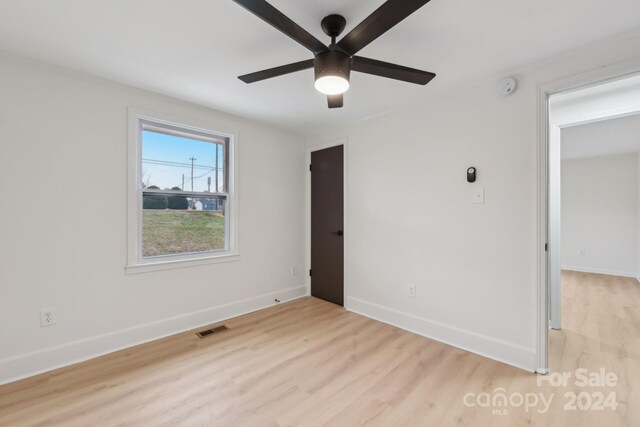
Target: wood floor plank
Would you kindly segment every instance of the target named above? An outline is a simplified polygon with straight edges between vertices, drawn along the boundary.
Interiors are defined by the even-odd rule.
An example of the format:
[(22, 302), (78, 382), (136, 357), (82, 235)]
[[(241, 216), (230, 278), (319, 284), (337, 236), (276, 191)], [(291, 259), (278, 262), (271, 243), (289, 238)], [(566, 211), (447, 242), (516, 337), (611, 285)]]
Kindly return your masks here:
[[(553, 426), (640, 426), (640, 378), (640, 284), (633, 279), (563, 271), (563, 330), (550, 332), (550, 364), (553, 372), (573, 372), (579, 367), (595, 372), (602, 368), (619, 376), (618, 384), (611, 388), (542, 385), (538, 387), (536, 375), (399, 329), (347, 311), (331, 303), (309, 297), (225, 321), (230, 330), (201, 340), (193, 330), (0, 387), (0, 426), (245, 426), (250, 427), (321, 426)], [(553, 396), (548, 412), (512, 406), (497, 414), (492, 407), (466, 404), (465, 396), (491, 395), (497, 391), (511, 394)], [(564, 410), (566, 392), (584, 392), (615, 391), (618, 407), (616, 411)]]

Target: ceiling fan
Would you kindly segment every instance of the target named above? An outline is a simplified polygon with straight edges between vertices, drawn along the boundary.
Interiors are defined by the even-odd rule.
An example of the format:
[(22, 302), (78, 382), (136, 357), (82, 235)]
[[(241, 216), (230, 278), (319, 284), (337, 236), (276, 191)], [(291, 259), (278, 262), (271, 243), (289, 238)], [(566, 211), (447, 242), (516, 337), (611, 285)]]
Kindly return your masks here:
[(346, 21), (344, 17), (334, 14), (325, 17), (321, 22), (322, 29), (331, 39), (331, 44), (327, 46), (279, 11), (265, 0), (233, 0), (255, 15), (298, 42), (314, 54), (314, 59), (297, 62), (244, 75), (238, 78), (247, 84), (307, 69), (314, 68), (315, 74), (315, 88), (320, 92), (327, 95), (329, 108), (341, 108), (343, 104), (343, 95), (350, 87), (350, 71), (360, 72), (422, 85), (426, 85), (435, 77), (434, 73), (419, 70), (368, 58), (356, 56), (356, 53), (431, 0), (388, 0), (340, 40), (336, 44), (336, 39), (346, 27)]

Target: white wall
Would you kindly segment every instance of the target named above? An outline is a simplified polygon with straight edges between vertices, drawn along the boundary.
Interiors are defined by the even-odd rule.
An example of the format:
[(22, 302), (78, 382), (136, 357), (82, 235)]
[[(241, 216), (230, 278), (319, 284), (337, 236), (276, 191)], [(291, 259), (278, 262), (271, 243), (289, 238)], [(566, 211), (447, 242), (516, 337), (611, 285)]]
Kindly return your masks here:
[[(304, 266), (304, 196), (305, 150), (297, 137), (249, 121), (121, 85), (0, 54), (0, 219), (0, 382), (210, 322), (271, 305), (275, 297), (284, 300), (306, 294), (306, 276), (290, 277), (291, 265)], [(127, 233), (127, 112), (129, 106), (190, 118), (237, 132), (240, 261), (236, 262), (131, 275), (125, 274)], [(39, 327), (39, 309), (56, 308), (57, 325), (46, 328)]]
[[(412, 107), (309, 138), (309, 146), (343, 138), (348, 138), (348, 184), (347, 225), (349, 244), (347, 251), (347, 308), (496, 359), (531, 370), (535, 369), (537, 270), (537, 85), (635, 57), (640, 49), (640, 39), (630, 39), (584, 49), (515, 74), (520, 87), (512, 96), (502, 98), (493, 91), (497, 76)], [(471, 193), (473, 188), (485, 188), (486, 204), (477, 206), (472, 203)], [(478, 180), (473, 185), (466, 182), (466, 170), (470, 165), (478, 168)], [(417, 299), (407, 298), (408, 283), (417, 283)]]
[(561, 183), (562, 205), (561, 210), (562, 268), (566, 269), (637, 277), (639, 217), (638, 204), (638, 153), (630, 153), (610, 156), (604, 156), (562, 160), (562, 176)]
[[(640, 152), (640, 110), (635, 114), (618, 118), (601, 120), (586, 124), (561, 128), (561, 158), (565, 159), (604, 156)], [(636, 95), (640, 101), (640, 92)]]

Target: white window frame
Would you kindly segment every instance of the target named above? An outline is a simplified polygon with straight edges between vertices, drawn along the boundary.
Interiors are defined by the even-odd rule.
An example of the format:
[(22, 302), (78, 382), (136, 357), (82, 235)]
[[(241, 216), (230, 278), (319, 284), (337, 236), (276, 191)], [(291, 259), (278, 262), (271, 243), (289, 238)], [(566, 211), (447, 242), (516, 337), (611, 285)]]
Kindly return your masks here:
[[(202, 123), (195, 120), (172, 117), (166, 114), (162, 114), (130, 108), (129, 112), (128, 171), (128, 249), (126, 273), (136, 273), (217, 263), (235, 261), (239, 260), (239, 256), (237, 240), (237, 201), (235, 179), (237, 169), (235, 152), (237, 139), (235, 133), (222, 129), (209, 123)], [(142, 189), (140, 185), (142, 178), (142, 123), (177, 128), (199, 135), (208, 135), (228, 140), (228, 148), (225, 153), (228, 158), (226, 162), (227, 168), (227, 199), (225, 203), (225, 249), (211, 251), (149, 257), (142, 257)]]

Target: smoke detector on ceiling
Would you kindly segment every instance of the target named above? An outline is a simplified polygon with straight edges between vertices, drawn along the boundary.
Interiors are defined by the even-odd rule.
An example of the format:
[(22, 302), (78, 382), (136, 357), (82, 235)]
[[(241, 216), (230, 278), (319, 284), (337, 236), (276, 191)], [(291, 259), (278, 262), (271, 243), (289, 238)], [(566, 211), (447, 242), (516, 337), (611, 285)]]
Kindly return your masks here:
[(499, 81), (497, 85), (497, 93), (503, 96), (507, 96), (515, 92), (517, 85), (515, 79), (510, 77), (511, 78), (506, 78)]

